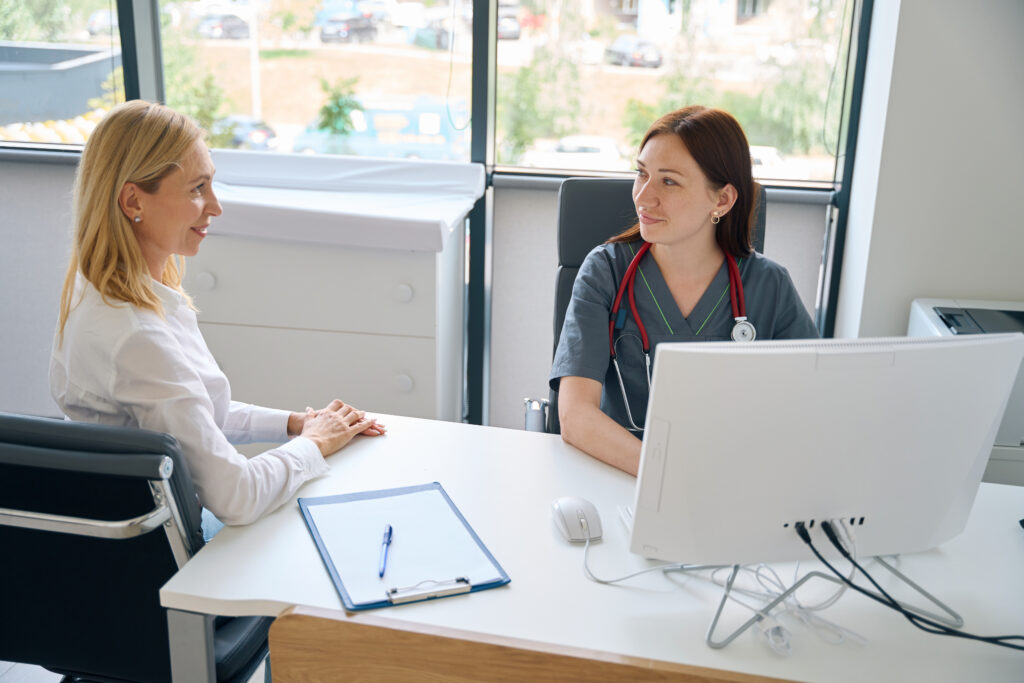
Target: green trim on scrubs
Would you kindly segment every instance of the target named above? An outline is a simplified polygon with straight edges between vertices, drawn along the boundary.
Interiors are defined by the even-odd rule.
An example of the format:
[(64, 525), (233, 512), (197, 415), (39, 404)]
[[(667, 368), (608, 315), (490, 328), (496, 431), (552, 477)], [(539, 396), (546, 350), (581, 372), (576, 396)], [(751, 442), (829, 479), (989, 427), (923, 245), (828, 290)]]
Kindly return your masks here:
[[(615, 371), (610, 361), (608, 326), (611, 306), (619, 284), (635, 252), (633, 244), (616, 243), (597, 246), (586, 258), (576, 279), (549, 378), (550, 386), (556, 390), (561, 376), (582, 376), (603, 383), (601, 409), (622, 425), (628, 424)], [(729, 341), (734, 323), (730, 306), (720, 305), (728, 293), (728, 269), (725, 261), (687, 319), (680, 312), (653, 256), (649, 252), (640, 263), (647, 290), (636, 291), (637, 308), (647, 327), (653, 354), (661, 342)], [(817, 331), (785, 268), (756, 253), (738, 263), (744, 288), (747, 316), (756, 328), (758, 340), (816, 338)], [(616, 338), (619, 361), (634, 418), (640, 425), (645, 418), (648, 390), (645, 365), (638, 329), (631, 315), (627, 315), (625, 327)], [(665, 321), (665, 329), (650, 323), (660, 317)]]

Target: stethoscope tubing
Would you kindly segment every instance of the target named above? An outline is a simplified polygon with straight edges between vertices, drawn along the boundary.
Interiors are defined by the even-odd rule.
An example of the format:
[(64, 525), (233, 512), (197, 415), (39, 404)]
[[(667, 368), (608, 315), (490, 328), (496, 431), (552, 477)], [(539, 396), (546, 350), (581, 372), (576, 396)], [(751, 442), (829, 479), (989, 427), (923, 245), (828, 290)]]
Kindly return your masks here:
[[(630, 312), (639, 330), (646, 366), (645, 373), (650, 393), (651, 377), (650, 344), (646, 328), (639, 314), (635, 298), (635, 282), (639, 264), (643, 257), (651, 249), (651, 243), (645, 241), (633, 257), (621, 281), (611, 308), (609, 326), (609, 341), (611, 358), (618, 380), (629, 424), (628, 430), (642, 432), (643, 428), (635, 423), (630, 409), (623, 378), (619, 365), (615, 345), (615, 331), (623, 329), (625, 325), (626, 311), (622, 309), (622, 299), (625, 294)], [(729, 287), (731, 308), (735, 323), (732, 336), (735, 341), (752, 341), (756, 335), (755, 329), (746, 317), (745, 300), (743, 285), (735, 258), (728, 251), (725, 255), (729, 277)]]

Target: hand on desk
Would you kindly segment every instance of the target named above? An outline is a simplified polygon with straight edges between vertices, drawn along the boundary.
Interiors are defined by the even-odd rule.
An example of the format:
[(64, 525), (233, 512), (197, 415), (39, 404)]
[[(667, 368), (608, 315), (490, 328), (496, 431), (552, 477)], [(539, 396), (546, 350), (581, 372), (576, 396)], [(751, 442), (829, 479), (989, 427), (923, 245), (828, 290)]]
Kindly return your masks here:
[(335, 399), (327, 406), (319, 411), (308, 407), (304, 414), (293, 413), (289, 426), (289, 433), (298, 426), (297, 433), (313, 441), (325, 457), (341, 449), (356, 435), (379, 436), (386, 433), (386, 428), (374, 419), (366, 417), (365, 412), (345, 403), (339, 399)]

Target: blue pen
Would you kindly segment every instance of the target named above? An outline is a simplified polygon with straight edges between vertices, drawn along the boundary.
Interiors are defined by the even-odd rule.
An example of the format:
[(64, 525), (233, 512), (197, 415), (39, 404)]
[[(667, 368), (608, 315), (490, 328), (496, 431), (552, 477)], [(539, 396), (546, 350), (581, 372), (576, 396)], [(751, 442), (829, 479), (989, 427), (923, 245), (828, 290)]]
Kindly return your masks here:
[(390, 524), (386, 524), (382, 539), (379, 566), (379, 577), (383, 578), (387, 564), (388, 550), (392, 540), (392, 528)]

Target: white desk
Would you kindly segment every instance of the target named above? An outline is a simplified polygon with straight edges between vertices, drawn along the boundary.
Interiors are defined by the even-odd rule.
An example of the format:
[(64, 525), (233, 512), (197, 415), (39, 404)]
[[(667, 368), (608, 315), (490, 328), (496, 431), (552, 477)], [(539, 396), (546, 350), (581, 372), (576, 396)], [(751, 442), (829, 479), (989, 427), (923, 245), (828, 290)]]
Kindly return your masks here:
[[(869, 638), (868, 646), (826, 644), (811, 632), (795, 630), (790, 658), (778, 657), (753, 635), (745, 634), (723, 650), (711, 650), (703, 639), (721, 591), (700, 578), (651, 573), (614, 587), (589, 582), (582, 574), (582, 548), (563, 541), (550, 520), (550, 501), (562, 495), (580, 495), (593, 501), (603, 517), (605, 538), (591, 549), (591, 569), (600, 576), (620, 576), (650, 564), (628, 552), (628, 534), (615, 509), (632, 503), (634, 479), (578, 452), (553, 435), (385, 416), (390, 433), (382, 439), (361, 438), (331, 458), (331, 474), (304, 486), (301, 496), (315, 496), (439, 481), (513, 580), (507, 587), (377, 611), (376, 615), (425, 624), (722, 670), (808, 681), (1020, 681), (1024, 675), (1024, 653), (920, 632), (900, 616), (851, 592), (822, 615)], [(160, 590), (161, 603), (169, 609), (172, 655), (181, 681), (202, 679), (205, 614), (277, 615), (293, 604), (336, 609), (343, 607), (293, 501), (254, 525), (225, 529)], [(965, 617), (965, 630), (989, 636), (1024, 632), (1024, 531), (1016, 523), (1024, 514), (1024, 488), (984, 484), (965, 533), (936, 550), (902, 558), (899, 568)], [(750, 615), (737, 607), (727, 611), (725, 626), (739, 623)], [(907, 597), (884, 572), (877, 573), (883, 586)]]

